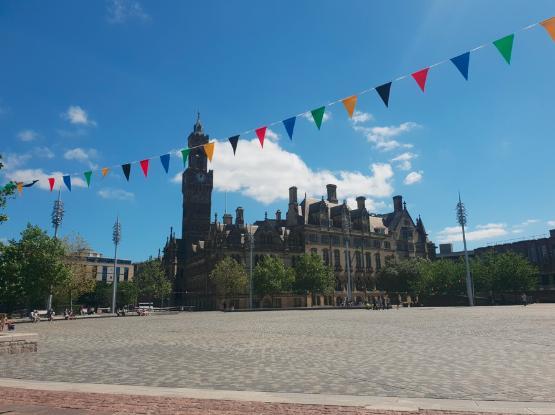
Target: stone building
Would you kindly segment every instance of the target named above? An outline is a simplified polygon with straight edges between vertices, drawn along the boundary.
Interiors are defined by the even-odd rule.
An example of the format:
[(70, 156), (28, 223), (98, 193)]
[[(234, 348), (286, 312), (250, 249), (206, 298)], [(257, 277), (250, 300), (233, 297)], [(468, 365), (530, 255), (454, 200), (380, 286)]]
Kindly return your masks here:
[[(264, 218), (249, 225), (245, 224), (243, 207), (236, 207), (235, 218), (228, 212), (219, 220), (216, 214), (211, 220), (211, 198), (214, 171), (207, 171), (207, 159), (202, 147), (192, 148), (189, 154), (188, 167), (182, 174), (183, 207), (182, 238), (177, 238), (172, 228), (166, 243), (162, 261), (167, 275), (175, 281), (176, 301), (178, 305), (193, 305), (203, 309), (216, 309), (223, 299), (216, 298), (215, 287), (211, 286), (208, 276), (216, 263), (225, 256), (231, 256), (250, 269), (249, 234), (253, 240), (253, 267), (265, 254), (279, 257), (286, 265), (294, 266), (299, 255), (306, 253), (314, 253), (322, 257), (323, 261), (334, 270), (336, 279), (335, 293), (328, 297), (316, 293), (309, 296), (282, 295), (275, 298), (255, 298), (254, 307), (278, 307), (340, 304), (347, 295), (347, 257), (351, 268), (352, 297), (355, 302), (364, 301), (375, 288), (375, 275), (386, 262), (409, 257), (432, 257), (435, 253), (435, 246), (428, 239), (422, 220), (418, 217), (415, 222), (408, 212), (401, 196), (393, 196), (393, 212), (385, 214), (373, 214), (365, 208), (365, 199), (362, 195), (356, 199), (357, 207), (353, 210), (344, 202), (338, 202), (336, 184), (327, 184), (327, 197), (320, 200), (305, 196), (300, 203), (296, 186), (289, 188), (289, 201), (285, 216), (279, 209), (270, 217), (266, 214)], [(193, 147), (208, 143), (209, 137), (204, 132), (199, 119), (188, 139), (188, 146)], [(237, 307), (247, 307), (248, 301), (247, 297), (234, 300)]]
[[(84, 250), (73, 256), (70, 259), (72, 263), (80, 265), (84, 270), (86, 275), (90, 275), (91, 278), (97, 281), (102, 281), (108, 283), (112, 283), (114, 279), (114, 258), (109, 258), (105, 257), (100, 253), (90, 250)], [(117, 258), (116, 275), (119, 282), (129, 281), (133, 280), (134, 274), (134, 267), (131, 260)]]

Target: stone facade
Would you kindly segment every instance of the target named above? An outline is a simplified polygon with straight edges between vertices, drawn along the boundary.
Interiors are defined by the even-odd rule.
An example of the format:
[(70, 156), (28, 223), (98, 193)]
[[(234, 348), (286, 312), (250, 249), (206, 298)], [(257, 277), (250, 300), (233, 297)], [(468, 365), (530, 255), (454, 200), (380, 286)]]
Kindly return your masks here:
[[(84, 250), (70, 258), (72, 263), (82, 267), (86, 275), (90, 275), (91, 279), (95, 279), (97, 281), (102, 281), (111, 284), (114, 279), (114, 258), (108, 258), (97, 252), (90, 250)], [(117, 258), (116, 274), (119, 282), (132, 281), (134, 276), (134, 267), (131, 260)]]
[[(314, 253), (322, 257), (323, 261), (334, 270), (336, 279), (335, 294), (330, 296), (313, 295), (309, 297), (303, 296), (296, 299), (286, 294), (281, 301), (271, 300), (270, 306), (283, 306), (339, 305), (347, 295), (347, 257), (350, 261), (353, 301), (364, 301), (375, 288), (375, 275), (386, 262), (404, 258), (417, 257), (431, 258), (435, 253), (435, 246), (428, 239), (422, 220), (418, 217), (415, 222), (407, 210), (401, 196), (393, 196), (394, 211), (386, 214), (371, 213), (366, 209), (364, 196), (357, 197), (357, 209), (351, 209), (346, 203), (338, 201), (336, 184), (327, 184), (327, 199), (315, 199), (305, 196), (299, 203), (297, 187), (290, 187), (288, 208), (284, 216), (279, 209), (270, 219), (266, 213), (265, 219), (256, 221), (251, 225), (245, 224), (243, 208), (238, 207), (235, 212), (235, 219), (227, 212), (220, 222), (216, 216), (211, 221), (211, 197), (214, 171), (207, 171), (207, 163), (205, 154), (200, 147), (190, 151), (188, 168), (183, 172), (183, 218), (182, 239), (177, 238), (172, 228), (164, 249), (163, 264), (168, 276), (175, 281), (176, 302), (181, 305), (194, 305), (203, 309), (215, 309), (222, 299), (217, 299), (208, 277), (216, 262), (225, 256), (230, 256), (250, 268), (248, 235), (252, 234), (254, 243), (253, 266), (265, 255), (278, 256), (286, 265), (294, 266), (299, 255), (306, 253)], [(207, 143), (209, 137), (204, 134), (201, 123), (198, 119), (188, 140), (190, 147)], [(268, 304), (268, 299), (256, 299), (255, 306), (264, 306)], [(249, 303), (246, 297), (237, 300), (237, 306), (242, 307)]]
[(27, 333), (18, 334), (12, 333), (2, 333), (0, 336), (0, 355), (11, 354), (18, 354), (32, 352), (37, 352), (37, 334)]

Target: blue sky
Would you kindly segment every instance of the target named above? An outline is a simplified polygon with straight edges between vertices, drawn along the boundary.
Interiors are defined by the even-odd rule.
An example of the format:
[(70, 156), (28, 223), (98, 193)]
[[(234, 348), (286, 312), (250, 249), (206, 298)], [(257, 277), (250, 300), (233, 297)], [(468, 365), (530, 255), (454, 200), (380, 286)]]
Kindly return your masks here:
[[(253, 132), (241, 138), (235, 159), (226, 140), (232, 135), (312, 109), (452, 57), (555, 14), (552, 1), (372, 1), (203, 2), (114, 0), (88, 2), (3, 1), (0, 5), (0, 53), (0, 150), (6, 165), (0, 180), (42, 178), (41, 182), (8, 204), (9, 222), (0, 226), (0, 240), (16, 237), (28, 221), (49, 229), (53, 194), (44, 179), (55, 173), (76, 173), (155, 156), (184, 147), (199, 109), (206, 133), (218, 141), (213, 163), (215, 182), (212, 210), (222, 216), (226, 190), (228, 211), (243, 205), (248, 222), (287, 208), (287, 187), (295, 185), (315, 198), (325, 194), (325, 183), (336, 182), (340, 199), (366, 195), (368, 208), (377, 213), (391, 211), (391, 196), (402, 193), (414, 218), (419, 214), (435, 243), (458, 239), (454, 210), (459, 189), (469, 210), (470, 247), (541, 234), (555, 227), (553, 180), (553, 109), (555, 44), (540, 26), (516, 35), (510, 67), (491, 45), (471, 54), (468, 83), (449, 62), (430, 70), (424, 95), (410, 77), (393, 84), (388, 109), (373, 90), (359, 98), (355, 120), (349, 120), (341, 104), (330, 107), (320, 132), (309, 119), (298, 118), (292, 142), (281, 125), (272, 127), (262, 151)], [(89, 190), (75, 176), (73, 192), (62, 191), (66, 209), (61, 235), (78, 232), (98, 251), (111, 255), (111, 228), (117, 214), (123, 225), (121, 256), (136, 260), (144, 259), (162, 247), (171, 226), (181, 229), (182, 192), (174, 177), (181, 171), (181, 160), (173, 156), (167, 176), (156, 158), (146, 180), (135, 164), (128, 184), (118, 168), (102, 179), (96, 170)]]

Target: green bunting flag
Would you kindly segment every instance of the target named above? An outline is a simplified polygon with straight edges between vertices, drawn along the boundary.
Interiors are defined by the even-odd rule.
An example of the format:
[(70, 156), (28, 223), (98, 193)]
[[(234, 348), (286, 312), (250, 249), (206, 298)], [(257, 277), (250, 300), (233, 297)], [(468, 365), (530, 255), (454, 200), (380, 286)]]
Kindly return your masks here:
[(501, 54), (508, 64), (510, 64), (512, 52), (514, 38), (514, 34), (509, 35), (494, 41), (493, 43), (498, 50)]
[(323, 119), (325, 111), (325, 106), (322, 106), (322, 107), (312, 110), (311, 113), (314, 121), (318, 129), (320, 130)]
[(90, 183), (91, 179), (92, 171), (86, 171), (88, 172), (84, 172), (85, 180), (86, 178), (87, 187), (90, 187)]
[(182, 149), (181, 152), (183, 160), (183, 164), (184, 168), (186, 167), (189, 153), (190, 153), (190, 149), (188, 148), (186, 149)]

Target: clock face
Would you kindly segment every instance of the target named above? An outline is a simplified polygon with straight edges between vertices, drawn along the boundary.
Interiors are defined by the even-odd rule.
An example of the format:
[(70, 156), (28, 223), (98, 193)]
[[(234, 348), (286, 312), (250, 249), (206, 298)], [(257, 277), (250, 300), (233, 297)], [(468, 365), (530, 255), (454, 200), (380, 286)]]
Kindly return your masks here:
[(204, 183), (206, 179), (206, 175), (200, 172), (198, 173), (196, 173), (196, 180), (200, 183)]

